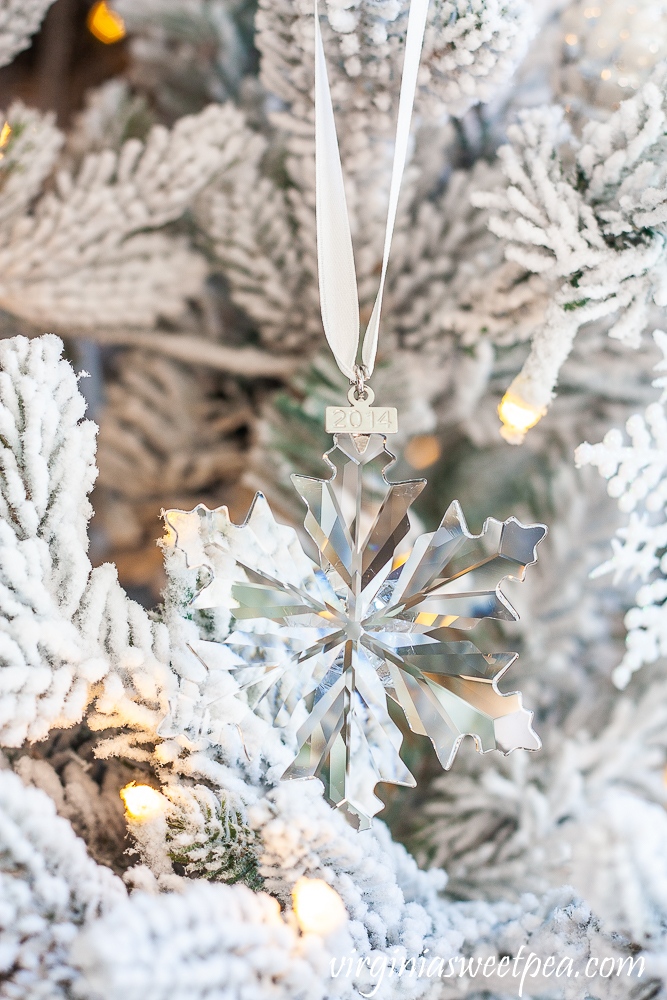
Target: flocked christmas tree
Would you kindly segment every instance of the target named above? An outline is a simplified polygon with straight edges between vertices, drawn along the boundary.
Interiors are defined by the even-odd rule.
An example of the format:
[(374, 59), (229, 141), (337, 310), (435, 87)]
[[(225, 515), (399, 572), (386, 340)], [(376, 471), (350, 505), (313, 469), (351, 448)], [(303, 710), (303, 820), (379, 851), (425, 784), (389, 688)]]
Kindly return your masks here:
[[(389, 266), (374, 392), (401, 413), (392, 469), (380, 442), (368, 444), (364, 504), (376, 512), (389, 485), (415, 482), (372, 535), (373, 515), (325, 519), (322, 505), (346, 502), (327, 481), (333, 460), (341, 484), (360, 463), (353, 437), (325, 465), (324, 407), (344, 403), (347, 386), (325, 347), (317, 285), (312, 3), (299, 0), (117, 0), (113, 4), (0, 2), (0, 155), (0, 922), (0, 996), (9, 998), (398, 997), (655, 997), (663, 995), (667, 942), (667, 679), (664, 362), (667, 294), (667, 11), (662, 3), (430, 2), (407, 165)], [(362, 324), (368, 323), (378, 285), (409, 2), (330, 0), (321, 17), (355, 250)], [(92, 44), (109, 77), (86, 92), (72, 65), (70, 103), (52, 114), (43, 75), (67, 7), (82, 51)], [(362, 617), (352, 615), (345, 589), (356, 574), (379, 587)], [(428, 563), (446, 531), (472, 547), (455, 563)], [(549, 524), (513, 548), (499, 539), (505, 525)], [(347, 585), (344, 541), (369, 539)], [(342, 697), (347, 647), (357, 656), (358, 688)], [(425, 638), (408, 647), (402, 637), (420, 616)], [(499, 719), (521, 719), (521, 738), (509, 738)], [(493, 689), (498, 715), (469, 691)], [(448, 707), (435, 724), (425, 709), (435, 700)], [(339, 770), (347, 736), (353, 768)], [(466, 570), (489, 564), (491, 583)], [(310, 631), (324, 639), (309, 655)]]

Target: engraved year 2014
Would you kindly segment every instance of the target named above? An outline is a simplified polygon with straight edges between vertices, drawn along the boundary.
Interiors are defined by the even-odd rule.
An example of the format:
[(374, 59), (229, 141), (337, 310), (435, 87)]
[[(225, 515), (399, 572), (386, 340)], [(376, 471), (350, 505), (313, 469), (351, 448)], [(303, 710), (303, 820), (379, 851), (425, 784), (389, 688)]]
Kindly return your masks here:
[(332, 433), (340, 432), (347, 433), (382, 433), (389, 434), (397, 432), (397, 413), (395, 407), (326, 407), (325, 426), (327, 432)]

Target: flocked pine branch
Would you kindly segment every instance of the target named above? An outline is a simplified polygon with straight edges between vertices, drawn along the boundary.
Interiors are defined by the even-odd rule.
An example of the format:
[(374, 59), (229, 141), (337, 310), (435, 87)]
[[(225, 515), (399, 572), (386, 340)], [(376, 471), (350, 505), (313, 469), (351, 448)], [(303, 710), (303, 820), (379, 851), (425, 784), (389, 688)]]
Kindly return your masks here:
[[(635, 597), (636, 605), (626, 615), (626, 653), (614, 672), (614, 681), (621, 688), (626, 687), (633, 673), (645, 664), (667, 655), (667, 587), (665, 583), (667, 564), (664, 553), (667, 548), (667, 525), (665, 521), (665, 505), (667, 501), (667, 417), (664, 413), (664, 392), (662, 400), (650, 405), (643, 416), (635, 414), (627, 420), (626, 430), (630, 440), (628, 444), (620, 430), (609, 430), (602, 442), (592, 445), (587, 442), (579, 446), (576, 453), (577, 465), (596, 465), (601, 476), (608, 480), (608, 494), (618, 500), (620, 511), (630, 515), (627, 525), (618, 529), (612, 543), (612, 557), (595, 570), (595, 575), (614, 573), (614, 583), (642, 581)], [(653, 335), (663, 352), (667, 351), (667, 334), (657, 329)], [(661, 376), (652, 383), (657, 387), (665, 386)], [(656, 370), (665, 370), (665, 360), (656, 365)]]
[(45, 15), (54, 0), (3, 0), (0, 4), (0, 67), (10, 63), (15, 55), (30, 45), (32, 35), (36, 33)]
[[(473, 202), (491, 209), (490, 228), (505, 241), (505, 256), (549, 281), (552, 294), (544, 321), (533, 337), (531, 353), (508, 391), (510, 401), (539, 418), (551, 401), (560, 369), (570, 352), (575, 335), (582, 325), (601, 319), (608, 321), (609, 336), (636, 347), (649, 317), (650, 304), (665, 305), (665, 185), (664, 92), (665, 64), (661, 64), (637, 95), (624, 102), (606, 122), (589, 122), (579, 143), (572, 137), (559, 108), (543, 108), (522, 113), (519, 123), (508, 128), (510, 143), (499, 150), (507, 187), (494, 193), (476, 193)], [(523, 438), (523, 428), (509, 425), (504, 434), (516, 444)], [(576, 151), (574, 161), (566, 157), (567, 144)]]
[(116, 381), (108, 387), (105, 406), (101, 414), (99, 449), (98, 513), (110, 542), (121, 549), (134, 549), (146, 542), (153, 548), (160, 508), (199, 497), (222, 482), (231, 483), (239, 477), (245, 466), (245, 438), (254, 419), (246, 394), (232, 384), (226, 399), (216, 391), (216, 383), (205, 374), (184, 370), (170, 359), (137, 351), (129, 351), (118, 361)]
[(133, 88), (141, 94), (150, 96), (150, 104), (160, 112), (160, 117), (171, 120), (194, 111), (211, 101), (221, 102), (238, 95), (244, 74), (249, 68), (250, 59), (247, 36), (251, 31), (253, 10), (247, 0), (160, 0), (142, 0), (141, 4), (126, 0), (115, 0), (114, 10), (122, 16), (129, 36), (130, 61), (127, 77)]
[(0, 963), (4, 994), (9, 997), (62, 999), (71, 994), (72, 985), (79, 977), (69, 958), (69, 950), (82, 924), (107, 911), (127, 895), (122, 883), (108, 868), (96, 864), (87, 854), (84, 842), (76, 838), (69, 823), (57, 815), (52, 799), (42, 791), (24, 786), (19, 778), (7, 770), (0, 770), (0, 889), (3, 909), (0, 924)]
[(84, 709), (89, 684), (101, 678), (108, 668), (87, 647), (73, 621), (85, 594), (89, 575), (86, 530), (92, 511), (87, 496), (95, 480), (95, 426), (82, 418), (86, 408), (69, 363), (60, 360), (61, 344), (54, 336), (32, 343), (24, 339), (1, 343), (2, 359), (0, 418), (2, 425), (2, 544), (3, 668), (0, 672), (3, 696), (3, 743), (18, 746), (28, 735), (43, 739), (51, 725), (79, 720)]
[[(93, 685), (108, 673), (111, 663), (142, 663), (161, 642), (142, 608), (126, 599), (117, 582), (115, 567), (105, 565), (92, 572), (87, 554), (87, 523), (93, 511), (87, 498), (95, 479), (95, 425), (82, 419), (86, 406), (70, 364), (61, 358), (62, 343), (51, 335), (32, 341), (20, 337), (0, 343), (0, 422), (2, 438), (0, 485), (2, 547), (1, 574), (2, 627), (0, 632), (3, 654), (0, 681), (3, 698), (2, 735), (4, 746), (18, 746), (26, 739), (43, 739), (53, 726), (68, 726), (81, 719)], [(144, 707), (142, 715), (145, 724), (149, 710)]]
[[(38, 196), (40, 183), (57, 167), (57, 152), (62, 139), (50, 122), (16, 104), (6, 114), (12, 131), (0, 167), (0, 174), (7, 178), (0, 197), (3, 233), (0, 243), (0, 303), (4, 309), (33, 322), (58, 328), (124, 325), (134, 327), (152, 327), (159, 316), (175, 319), (183, 312), (185, 299), (198, 293), (207, 270), (205, 260), (188, 246), (184, 238), (166, 234), (159, 228), (179, 218), (213, 175), (236, 161), (240, 153), (235, 123), (240, 114), (230, 106), (210, 106), (198, 115), (181, 119), (171, 131), (156, 125), (145, 140), (129, 139), (117, 153), (109, 149), (87, 155), (74, 175), (66, 170), (55, 170), (55, 190)], [(25, 184), (21, 177), (27, 168), (29, 181)]]
[(411, 842), (419, 862), (447, 868), (453, 893), (464, 898), (520, 898), (523, 891), (543, 892), (562, 882), (574, 881), (595, 903), (596, 910), (635, 941), (644, 943), (661, 934), (667, 910), (664, 891), (667, 871), (656, 859), (656, 845), (665, 834), (665, 791), (662, 776), (665, 745), (665, 686), (656, 682), (636, 700), (627, 697), (618, 702), (607, 725), (592, 735), (564, 736), (569, 720), (550, 730), (543, 726), (545, 749), (543, 755), (519, 755), (481, 769), (471, 757), (449, 781), (438, 777), (422, 803), (419, 820), (421, 829)]
[(317, 938), (304, 943), (294, 929), (282, 920), (277, 901), (264, 894), (254, 894), (247, 888), (192, 883), (182, 892), (163, 897), (139, 893), (88, 928), (74, 944), (72, 959), (84, 977), (79, 989), (86, 995), (111, 1000), (134, 1000), (188, 997), (199, 1000), (212, 995), (248, 996), (261, 1000), (320, 1000), (327, 976), (328, 955)]
[[(431, 7), (424, 41), (417, 108), (435, 119), (446, 113), (460, 117), (472, 106), (495, 97), (497, 88), (505, 86), (523, 56), (535, 29), (533, 10), (524, 2), (499, 3), (482, 0), (448, 1)], [(349, 4), (328, 0), (327, 9), (329, 23), (339, 36), (340, 60), (349, 78), (374, 76), (382, 88), (395, 86), (396, 72), (383, 79), (377, 72), (378, 56), (391, 53), (393, 59), (397, 58), (397, 41), (404, 35), (408, 4), (401, 0), (381, 5), (361, 0)]]

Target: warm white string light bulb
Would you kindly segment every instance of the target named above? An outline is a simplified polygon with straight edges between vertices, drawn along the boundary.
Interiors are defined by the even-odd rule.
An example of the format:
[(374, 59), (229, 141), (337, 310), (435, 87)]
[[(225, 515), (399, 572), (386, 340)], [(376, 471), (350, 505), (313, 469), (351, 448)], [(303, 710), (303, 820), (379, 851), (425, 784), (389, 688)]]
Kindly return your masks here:
[(503, 423), (501, 434), (509, 443), (516, 444), (521, 443), (527, 431), (536, 424), (546, 412), (546, 407), (539, 408), (530, 404), (514, 393), (509, 390), (505, 394), (498, 408), (498, 413)]
[(120, 795), (124, 802), (128, 817), (135, 821), (144, 821), (153, 819), (164, 813), (165, 805), (165, 800), (161, 793), (147, 785), (137, 785), (133, 782), (120, 790)]
[(313, 933), (325, 937), (340, 929), (347, 919), (347, 913), (339, 894), (322, 879), (310, 879), (302, 876), (295, 884), (292, 891), (294, 910), (300, 928), (303, 933)]

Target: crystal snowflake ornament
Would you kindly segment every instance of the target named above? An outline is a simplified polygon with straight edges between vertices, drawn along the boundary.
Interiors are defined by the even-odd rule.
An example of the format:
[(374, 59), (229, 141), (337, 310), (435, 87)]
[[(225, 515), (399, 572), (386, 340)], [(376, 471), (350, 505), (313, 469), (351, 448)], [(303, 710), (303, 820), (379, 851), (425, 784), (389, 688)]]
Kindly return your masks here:
[[(526, 567), (536, 561), (536, 549), (547, 527), (488, 518), (479, 536), (469, 533), (458, 501), (451, 504), (437, 530), (420, 535), (406, 558), (396, 558), (409, 531), (408, 509), (427, 483), (423, 480), (391, 483), (384, 476), (393, 459), (383, 434), (335, 434), (333, 448), (324, 456), (333, 473), (328, 480), (293, 475), (293, 483), (308, 507), (304, 526), (319, 551), (319, 566), (306, 555), (293, 529), (277, 525), (262, 494), (257, 495), (244, 525), (232, 525), (225, 507), (212, 511), (201, 505), (190, 512), (166, 511), (165, 518), (190, 567), (199, 567), (202, 584), (192, 603), (195, 608), (230, 608), (231, 624), (226, 644), (236, 657), (236, 675), (253, 708), (263, 701), (279, 726), (297, 718), (297, 755), (282, 778), (320, 777), (329, 804), (342, 809), (353, 824), (364, 830), (383, 805), (373, 792), (378, 781), (407, 785), (416, 784), (399, 754), (402, 737), (388, 710), (388, 698), (401, 708), (412, 731), (429, 737), (444, 768), (450, 768), (463, 737), (470, 734), (481, 752), (541, 747), (519, 693), (500, 693), (497, 683), (518, 655), (511, 652), (484, 652), (483, 619), (518, 620), (518, 615), (500, 589), (503, 579), (523, 580)], [(378, 503), (378, 485), (385, 496)]]

